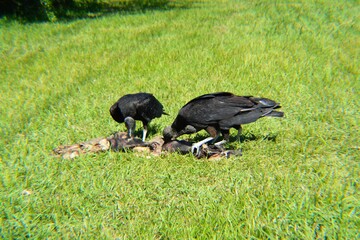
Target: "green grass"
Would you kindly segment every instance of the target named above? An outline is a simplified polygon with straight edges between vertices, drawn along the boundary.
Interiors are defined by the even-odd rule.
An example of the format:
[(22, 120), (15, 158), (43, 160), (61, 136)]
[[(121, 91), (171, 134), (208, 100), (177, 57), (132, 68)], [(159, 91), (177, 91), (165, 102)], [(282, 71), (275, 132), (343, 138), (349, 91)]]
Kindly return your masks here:
[[(360, 92), (359, 71), (359, 6), (356, 1), (277, 1), (276, 5), (268, 1), (214, 2), (203, 3), (188, 9), (176, 9), (169, 11), (152, 11), (129, 15), (114, 14), (95, 19), (82, 19), (69, 22), (28, 24), (24, 25), (4, 20), (0, 21), (0, 90), (1, 134), (0, 235), (5, 239), (69, 239), (193, 239), (359, 239), (360, 216), (359, 183), (359, 96)], [(228, 147), (242, 147), (244, 156), (213, 162), (197, 159), (189, 155), (172, 154), (160, 157), (148, 157), (132, 153), (107, 153), (85, 155), (73, 160), (64, 160), (51, 156), (52, 149), (62, 144), (72, 144), (126, 129), (112, 120), (108, 112), (109, 107), (122, 95), (139, 91), (152, 92), (163, 104), (170, 115), (153, 120), (150, 138), (161, 134), (162, 129), (173, 121), (178, 111), (187, 101), (201, 94), (217, 91), (230, 91), (237, 94), (268, 97), (281, 102), (286, 119), (262, 119), (255, 123), (244, 126), (242, 143), (231, 142)], [(24, 190), (32, 191), (30, 195), (21, 195)], [(194, 139), (194, 135), (183, 137)]]

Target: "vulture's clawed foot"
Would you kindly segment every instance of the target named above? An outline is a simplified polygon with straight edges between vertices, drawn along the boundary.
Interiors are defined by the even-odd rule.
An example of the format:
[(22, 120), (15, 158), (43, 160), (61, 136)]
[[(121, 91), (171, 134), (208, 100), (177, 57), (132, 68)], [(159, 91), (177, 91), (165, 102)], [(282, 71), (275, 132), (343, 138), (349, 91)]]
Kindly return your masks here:
[(197, 157), (199, 157), (201, 154), (201, 146), (206, 143), (214, 139), (213, 137), (209, 137), (199, 142), (193, 144), (191, 148), (191, 152)]
[(191, 152), (198, 158), (200, 157), (202, 153), (202, 149), (203, 143), (199, 142), (201, 143), (194, 143), (191, 148)]

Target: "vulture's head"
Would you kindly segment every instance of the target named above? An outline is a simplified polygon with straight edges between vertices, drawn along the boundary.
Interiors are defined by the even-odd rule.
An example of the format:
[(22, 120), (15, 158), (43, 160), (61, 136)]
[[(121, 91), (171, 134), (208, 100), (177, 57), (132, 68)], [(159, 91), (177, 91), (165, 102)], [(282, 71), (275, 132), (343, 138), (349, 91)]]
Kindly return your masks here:
[(175, 139), (178, 135), (178, 133), (175, 129), (170, 126), (166, 127), (163, 131), (163, 135), (165, 143), (166, 142), (168, 142)]
[(174, 128), (170, 126), (166, 127), (163, 132), (164, 141), (167, 142), (174, 140), (178, 137), (184, 134), (189, 134), (196, 133), (197, 131), (193, 126), (189, 125), (188, 125), (183, 129), (179, 130), (179, 131)]
[(133, 137), (135, 131), (136, 125), (136, 124), (135, 120), (131, 117), (126, 117), (124, 120), (126, 128), (127, 128), (128, 132), (128, 137)]

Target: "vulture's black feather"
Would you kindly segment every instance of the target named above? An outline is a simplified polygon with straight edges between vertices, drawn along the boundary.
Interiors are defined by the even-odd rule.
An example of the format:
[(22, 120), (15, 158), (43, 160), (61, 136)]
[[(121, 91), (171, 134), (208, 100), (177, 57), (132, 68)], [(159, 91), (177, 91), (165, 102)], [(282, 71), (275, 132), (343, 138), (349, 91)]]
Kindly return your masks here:
[(121, 123), (125, 122), (128, 132), (129, 137), (133, 137), (135, 129), (135, 121), (137, 120), (142, 121), (143, 125), (143, 136), (142, 140), (145, 141), (148, 125), (152, 119), (161, 117), (163, 114), (168, 115), (164, 111), (163, 105), (151, 94), (147, 93), (137, 93), (135, 94), (127, 94), (120, 98), (117, 102), (112, 105), (110, 109), (110, 113), (112, 117), (116, 122)]
[(240, 135), (241, 129), (241, 125), (251, 123), (263, 117), (283, 117), (285, 113), (273, 110), (281, 107), (278, 102), (265, 98), (258, 98), (250, 96), (237, 96), (228, 92), (219, 92), (217, 93), (205, 94), (190, 101), (182, 107), (172, 125), (164, 129), (163, 135), (166, 142), (173, 140), (182, 135), (194, 133), (204, 129), (210, 134), (210, 137), (200, 142), (195, 144), (193, 150), (197, 150), (202, 144), (212, 140), (215, 141), (220, 134), (220, 132), (223, 136), (224, 140), (215, 144), (219, 145), (229, 140), (229, 132), (230, 128), (234, 128), (238, 129), (238, 135)]

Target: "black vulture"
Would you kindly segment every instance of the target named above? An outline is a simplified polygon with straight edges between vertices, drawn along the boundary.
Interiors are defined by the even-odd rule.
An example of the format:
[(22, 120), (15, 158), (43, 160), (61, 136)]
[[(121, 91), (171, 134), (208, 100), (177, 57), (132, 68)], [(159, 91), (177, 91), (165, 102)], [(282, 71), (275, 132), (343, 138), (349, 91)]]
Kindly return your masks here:
[(193, 145), (192, 150), (193, 152), (197, 152), (200, 146), (205, 143), (212, 140), (214, 143), (221, 133), (223, 137), (222, 141), (216, 143), (215, 145), (219, 146), (229, 140), (229, 132), (230, 128), (234, 128), (238, 129), (238, 137), (240, 137), (241, 129), (241, 125), (250, 123), (255, 121), (262, 117), (283, 117), (285, 113), (273, 110), (281, 107), (278, 102), (265, 98), (259, 98), (251, 96), (237, 96), (228, 92), (218, 92), (202, 95), (192, 100), (182, 107), (172, 125), (165, 128), (163, 134), (165, 142), (171, 141), (184, 134), (196, 133), (204, 128), (211, 136)]
[(110, 113), (112, 117), (116, 122), (121, 123), (125, 122), (126, 127), (128, 131), (128, 136), (133, 137), (136, 125), (136, 120), (142, 121), (143, 125), (143, 132), (142, 141), (145, 141), (146, 136), (149, 122), (153, 119), (161, 117), (163, 114), (168, 115), (168, 114), (164, 112), (163, 106), (152, 94), (148, 93), (137, 93), (135, 94), (127, 94), (120, 98), (117, 102), (112, 105), (110, 109)]

